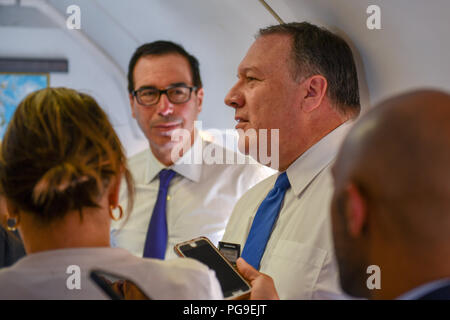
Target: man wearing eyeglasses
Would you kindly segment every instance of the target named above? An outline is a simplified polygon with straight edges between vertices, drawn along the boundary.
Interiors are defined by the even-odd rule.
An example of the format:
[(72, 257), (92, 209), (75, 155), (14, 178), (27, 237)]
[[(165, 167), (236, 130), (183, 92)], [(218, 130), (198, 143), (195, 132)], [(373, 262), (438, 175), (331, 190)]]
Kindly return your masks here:
[[(136, 51), (129, 62), (128, 83), (129, 97), (132, 115), (137, 121), (139, 126), (149, 142), (149, 148), (132, 157), (128, 162), (136, 183), (136, 195), (133, 211), (124, 224), (120, 221), (112, 225), (112, 245), (125, 248), (139, 256), (162, 259), (174, 257), (173, 247), (177, 243), (200, 236), (207, 236), (215, 245), (221, 239), (227, 222), (237, 199), (252, 186), (274, 172), (258, 164), (223, 164), (227, 162), (208, 164), (194, 160), (203, 155), (196, 154), (214, 142), (204, 140), (193, 124), (201, 111), (204, 93), (197, 59), (179, 45), (169, 41), (158, 41), (142, 45)], [(189, 138), (181, 140), (174, 138), (180, 128), (189, 134)], [(124, 191), (121, 195), (121, 205), (126, 207), (128, 200)], [(215, 145), (214, 150), (224, 150), (223, 155), (232, 152)]]

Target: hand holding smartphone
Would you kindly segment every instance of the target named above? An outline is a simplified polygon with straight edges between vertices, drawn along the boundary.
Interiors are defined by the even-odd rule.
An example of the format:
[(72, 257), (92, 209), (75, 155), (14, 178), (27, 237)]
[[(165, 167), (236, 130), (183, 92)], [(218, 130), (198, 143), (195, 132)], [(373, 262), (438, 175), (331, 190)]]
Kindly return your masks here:
[(248, 283), (210, 241), (207, 237), (200, 237), (188, 241), (177, 244), (174, 248), (175, 251), (179, 256), (192, 258), (201, 262), (208, 266), (210, 269), (214, 270), (221, 286), (224, 298), (229, 300), (244, 299), (249, 298), (251, 287)]

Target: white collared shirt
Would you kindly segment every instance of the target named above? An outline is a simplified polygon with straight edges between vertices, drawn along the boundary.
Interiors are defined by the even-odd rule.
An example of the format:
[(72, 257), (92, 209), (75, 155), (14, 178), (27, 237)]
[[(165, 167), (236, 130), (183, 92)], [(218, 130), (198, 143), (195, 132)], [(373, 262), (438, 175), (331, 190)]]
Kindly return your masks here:
[[(287, 190), (278, 218), (266, 247), (265, 252), (261, 260), (260, 271), (269, 275), (273, 278), (278, 292), (281, 299), (337, 299), (346, 297), (341, 293), (332, 239), (330, 208), (333, 191), (333, 185), (330, 167), (337, 153), (339, 147), (351, 125), (346, 123), (338, 127), (310, 148), (285, 170), (292, 187)], [(259, 206), (274, 185), (278, 175), (274, 175), (259, 183), (249, 191), (239, 200), (234, 209), (224, 234), (223, 241), (241, 244), (241, 251), (244, 246), (257, 210)]]
[[(90, 278), (89, 274), (92, 269), (99, 269), (115, 275), (122, 276), (134, 282), (150, 299), (223, 299), (221, 288), (214, 272), (202, 264), (192, 259), (182, 258), (165, 261), (139, 258), (120, 248), (99, 247), (95, 248), (83, 248), (65, 249), (46, 251), (27, 255), (12, 266), (0, 270), (0, 299), (49, 299), (53, 300), (70, 299), (109, 299)], [(78, 281), (79, 287), (68, 286), (68, 283), (76, 283)], [(73, 266), (79, 267), (76, 272)], [(79, 281), (75, 279), (80, 274)]]
[[(253, 161), (253, 164), (208, 164), (204, 162), (197, 164), (185, 164), (187, 159), (194, 159), (200, 143), (204, 150), (211, 150), (212, 146), (218, 153), (223, 152), (224, 157), (234, 156), (235, 152), (223, 148), (204, 139), (197, 133), (193, 146), (176, 163), (169, 168), (174, 170), (177, 174), (170, 183), (166, 211), (168, 230), (168, 243), (165, 259), (177, 257), (173, 249), (175, 244), (201, 236), (207, 236), (216, 246), (221, 239), (227, 223), (236, 202), (245, 192), (257, 183), (276, 172)], [(136, 190), (134, 208), (125, 224), (120, 221), (112, 224), (111, 235), (111, 244), (128, 250), (137, 256), (142, 257), (148, 228), (153, 209), (157, 199), (159, 187), (158, 173), (166, 167), (158, 161), (149, 148), (131, 158), (129, 162), (129, 166), (135, 180)], [(125, 210), (127, 206), (127, 196), (126, 189), (122, 183), (120, 203)]]

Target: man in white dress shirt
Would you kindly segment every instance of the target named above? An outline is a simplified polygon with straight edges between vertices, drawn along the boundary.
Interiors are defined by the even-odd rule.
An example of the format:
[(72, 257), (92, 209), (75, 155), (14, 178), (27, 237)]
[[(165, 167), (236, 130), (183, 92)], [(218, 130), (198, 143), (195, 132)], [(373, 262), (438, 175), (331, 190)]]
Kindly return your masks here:
[[(176, 256), (173, 249), (174, 244), (200, 236), (207, 236), (215, 245), (222, 238), (225, 227), (237, 199), (255, 184), (275, 172), (259, 164), (237, 164), (237, 155), (233, 151), (225, 149), (205, 138), (194, 126), (194, 122), (201, 111), (204, 93), (197, 59), (175, 43), (164, 41), (158, 41), (141, 45), (130, 60), (128, 76), (128, 86), (131, 111), (149, 142), (149, 148), (130, 158), (129, 165), (136, 184), (136, 197), (133, 211), (125, 223), (121, 222), (112, 225), (112, 245), (127, 249), (137, 256), (142, 256), (148, 245), (152, 244), (155, 240), (149, 239), (153, 213), (158, 204), (158, 195), (161, 190), (159, 175), (162, 169), (172, 169), (175, 175), (169, 180), (164, 202), (167, 235), (161, 236), (168, 241), (164, 246), (166, 251), (160, 258), (168, 259)], [(189, 135), (188, 139), (180, 141), (173, 139), (179, 129), (183, 129)], [(210, 153), (214, 149), (214, 159), (218, 159), (216, 154), (223, 155), (219, 160), (212, 163), (203, 157), (203, 152)], [(127, 205), (127, 195), (122, 192), (120, 200), (123, 207)], [(236, 159), (233, 163), (226, 162), (226, 159)], [(162, 230), (161, 226), (156, 226), (156, 230)], [(244, 162), (250, 163), (247, 157)]]
[[(450, 95), (444, 92), (429, 90), (417, 90), (388, 99), (363, 116), (347, 135), (332, 169), (335, 186), (331, 209), (333, 235), (342, 287), (345, 292), (352, 296), (374, 299), (429, 300), (450, 300), (450, 204), (449, 200), (450, 188), (450, 142), (449, 138)], [(260, 273), (239, 258), (236, 266), (253, 285), (252, 299), (278, 299), (271, 277)]]
[[(262, 29), (238, 68), (238, 81), (225, 98), (225, 103), (235, 109), (236, 127), (244, 130), (279, 129), (279, 174), (265, 179), (250, 190), (236, 204), (226, 229), (223, 241), (241, 244), (243, 248), (243, 258), (246, 259), (245, 247), (254, 235), (250, 232), (255, 226), (258, 209), (279, 178), (286, 173), (290, 185), (286, 190), (275, 223), (268, 228), (271, 232), (267, 243), (261, 243), (262, 257), (257, 263), (260, 271), (272, 277), (281, 299), (329, 299), (342, 297), (332, 242), (329, 208), (333, 190), (330, 166), (349, 127), (349, 121), (357, 117), (360, 108), (357, 73), (351, 50), (344, 40), (326, 30), (307, 23), (290, 23)], [(246, 137), (240, 136), (240, 147), (248, 153), (248, 147)]]

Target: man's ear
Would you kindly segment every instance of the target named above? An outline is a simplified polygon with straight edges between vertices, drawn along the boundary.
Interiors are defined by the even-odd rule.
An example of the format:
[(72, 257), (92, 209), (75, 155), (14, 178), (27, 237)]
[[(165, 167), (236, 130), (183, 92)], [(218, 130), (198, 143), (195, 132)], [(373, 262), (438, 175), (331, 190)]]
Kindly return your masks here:
[(367, 209), (367, 205), (365, 199), (362, 197), (361, 193), (354, 183), (352, 183), (346, 188), (347, 192), (347, 206), (346, 213), (347, 227), (349, 234), (353, 237), (358, 237), (362, 234), (364, 229), (368, 222)]
[(196, 95), (197, 99), (198, 113), (200, 113), (202, 109), (202, 105), (204, 96), (204, 92), (203, 88), (201, 88), (197, 90), (197, 94)]
[(132, 117), (135, 118), (136, 118), (135, 112), (134, 107), (135, 109), (134, 101), (134, 97), (130, 92), (129, 97), (129, 101), (131, 109)]
[(303, 99), (302, 108), (305, 112), (310, 112), (314, 110), (320, 106), (325, 95), (327, 90), (327, 82), (326, 78), (320, 75), (315, 75), (305, 79), (303, 85), (304, 91), (304, 95)]

